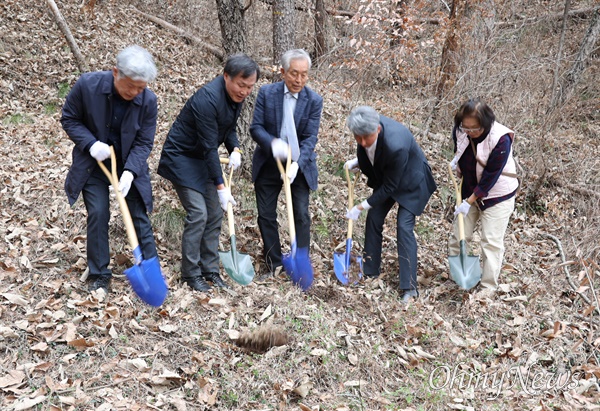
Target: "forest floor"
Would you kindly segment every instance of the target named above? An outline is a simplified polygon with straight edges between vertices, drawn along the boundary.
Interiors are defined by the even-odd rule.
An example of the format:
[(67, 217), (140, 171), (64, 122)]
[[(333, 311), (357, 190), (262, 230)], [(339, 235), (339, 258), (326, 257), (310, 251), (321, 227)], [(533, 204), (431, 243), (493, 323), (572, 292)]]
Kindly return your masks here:
[[(315, 78), (310, 85), (326, 98), (319, 145), (320, 188), (311, 197), (313, 243), (311, 251), (316, 281), (306, 294), (281, 276), (242, 287), (227, 279), (232, 289), (198, 294), (178, 282), (182, 209), (171, 186), (156, 174), (156, 166), (167, 131), (185, 100), (199, 87), (222, 70), (211, 58), (173, 34), (133, 17), (126, 5), (103, 1), (93, 18), (82, 14), (74, 0), (59, 5), (93, 70), (111, 69), (116, 51), (136, 42), (153, 51), (161, 73), (152, 86), (160, 101), (156, 144), (150, 159), (155, 208), (153, 219), (163, 272), (169, 283), (170, 293), (161, 308), (151, 308), (137, 299), (121, 272), (131, 263), (116, 202), (110, 228), (114, 279), (110, 295), (90, 294), (80, 279), (86, 268), (85, 209), (81, 200), (69, 207), (63, 188), (73, 146), (59, 124), (61, 104), (78, 74), (73, 58), (44, 1), (4, 0), (0, 8), (0, 192), (0, 409), (5, 410), (357, 410), (547, 410), (600, 409), (599, 321), (588, 301), (594, 301), (599, 267), (571, 255), (562, 260), (559, 238), (566, 242), (564, 226), (585, 227), (585, 220), (570, 208), (569, 193), (555, 186), (543, 186), (536, 214), (525, 207), (520, 193), (506, 240), (506, 253), (499, 293), (487, 297), (476, 288), (466, 293), (449, 280), (447, 242), (452, 227), (447, 217), (454, 201), (447, 174), (448, 138), (436, 133), (418, 139), (430, 162), (439, 187), (416, 226), (419, 248), (420, 299), (406, 306), (399, 303), (394, 219), (391, 214), (384, 232), (383, 273), (381, 278), (345, 288), (333, 276), (333, 252), (344, 250), (347, 188), (341, 174), (342, 163), (352, 155), (354, 146), (343, 126), (347, 110), (341, 90)], [(259, 262), (261, 250), (252, 185), (245, 171), (235, 177), (237, 247)], [(267, 335), (283, 335), (288, 342), (259, 354), (236, 346), (238, 335), (258, 329)], [(412, 103), (387, 91), (380, 96), (391, 107), (410, 107)], [(356, 251), (361, 249), (365, 217), (354, 227)], [(566, 131), (571, 145), (580, 146), (587, 137)], [(357, 186), (356, 199), (363, 200), (370, 192), (363, 180)], [(225, 224), (221, 248), (230, 249)], [(282, 238), (287, 245), (285, 218), (280, 219)]]

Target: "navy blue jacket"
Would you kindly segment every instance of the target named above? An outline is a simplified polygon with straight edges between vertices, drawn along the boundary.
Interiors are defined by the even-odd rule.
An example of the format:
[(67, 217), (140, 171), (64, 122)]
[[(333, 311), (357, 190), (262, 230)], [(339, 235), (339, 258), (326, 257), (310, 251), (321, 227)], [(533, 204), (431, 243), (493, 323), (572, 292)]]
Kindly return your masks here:
[(401, 206), (415, 215), (421, 215), (432, 193), (437, 189), (429, 166), (423, 152), (408, 129), (398, 122), (384, 116), (380, 116), (381, 131), (378, 136), (373, 166), (369, 160), (365, 149), (360, 144), (357, 148), (357, 154), (360, 169), (368, 178), (367, 185), (374, 189), (373, 193), (367, 200), (371, 206), (376, 206), (391, 198)]
[(217, 185), (223, 183), (222, 172), (218, 151), (219, 146), (224, 143), (229, 153), (239, 145), (236, 129), (237, 121), (241, 111), (242, 103), (236, 103), (231, 100), (226, 90), (224, 77), (221, 75), (201, 88), (187, 101), (170, 129), (163, 147), (158, 169), (158, 174), (178, 185), (189, 188), (204, 194), (206, 185), (209, 183)]
[[(88, 152), (93, 143), (99, 141), (107, 143), (110, 129), (111, 103), (114, 79), (112, 71), (84, 73), (75, 84), (66, 98), (62, 112), (61, 123), (68, 136), (75, 144), (72, 154), (72, 165), (67, 175), (65, 188), (70, 204), (74, 204), (97, 164), (96, 160)], [(132, 100), (121, 124), (121, 153), (116, 153), (123, 161), (125, 169), (131, 170), (136, 177), (133, 182), (143, 199), (148, 212), (152, 212), (152, 195), (149, 171), (147, 161), (153, 146), (157, 120), (157, 96), (147, 88)]]
[[(255, 182), (262, 167), (268, 159), (272, 159), (271, 143), (273, 139), (280, 136), (283, 115), (284, 81), (265, 85), (260, 88), (256, 101), (250, 132), (252, 138), (257, 144), (253, 158), (252, 177)], [(304, 175), (310, 189), (316, 190), (318, 186), (318, 171), (316, 161), (315, 147), (317, 142), (323, 103), (323, 98), (306, 86), (299, 93), (294, 113), (294, 117), (300, 152), (298, 163), (299, 168)]]

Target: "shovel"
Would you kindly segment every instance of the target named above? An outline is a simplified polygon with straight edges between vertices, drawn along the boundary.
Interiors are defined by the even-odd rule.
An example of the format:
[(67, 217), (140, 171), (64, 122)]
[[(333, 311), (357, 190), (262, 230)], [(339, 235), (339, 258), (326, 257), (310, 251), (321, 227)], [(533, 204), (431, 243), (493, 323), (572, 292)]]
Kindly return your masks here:
[[(251, 257), (247, 254), (237, 252), (236, 247), (235, 227), (234, 222), (233, 209), (230, 202), (227, 208), (228, 226), (230, 238), (231, 251), (219, 251), (221, 262), (226, 272), (233, 280), (242, 285), (247, 285), (253, 280), (255, 273)], [(224, 174), (224, 183), (226, 187), (231, 187), (231, 183), (233, 172), (233, 168), (231, 168), (229, 178)], [(221, 158), (221, 163), (225, 164), (229, 163), (228, 159)]]
[[(467, 255), (467, 245), (465, 239), (463, 214), (459, 213), (457, 217), (458, 221), (459, 240), (460, 252), (458, 256), (449, 256), (448, 258), (450, 269), (450, 273), (453, 280), (463, 289), (468, 290), (475, 286), (481, 280), (481, 270), (478, 256)], [(459, 188), (453, 171), (449, 165), (450, 176), (452, 178), (456, 194), (456, 205), (459, 206), (462, 202), (461, 193)]]
[[(334, 252), (334, 271), (337, 278), (343, 285), (347, 285), (351, 282), (355, 285), (362, 277), (362, 257), (351, 255), (352, 245), (352, 240), (353, 220), (348, 218), (348, 226), (346, 244), (346, 252), (344, 253)], [(348, 168), (344, 167), (348, 188), (348, 211), (354, 206), (354, 188), (360, 177), (360, 172), (357, 173), (353, 182), (351, 181)], [(358, 266), (358, 272), (352, 272), (351, 268), (352, 263), (356, 263)]]
[[(283, 180), (286, 202), (286, 206), (288, 214), (289, 231), (291, 239), (291, 250), (290, 254), (284, 254), (282, 262), (285, 270), (294, 284), (298, 285), (305, 292), (312, 284), (314, 276), (313, 270), (309, 256), (309, 252), (308, 248), (297, 248), (295, 226), (292, 199), (290, 183), (286, 173), (280, 160), (276, 159), (279, 170)], [(289, 168), (291, 161), (291, 149), (287, 158), (286, 168)]]
[(118, 188), (119, 181), (116, 168), (116, 158), (114, 149), (111, 145), (111, 174), (101, 161), (98, 164), (113, 186), (120, 208), (124, 222), (130, 246), (133, 250), (134, 262), (133, 266), (124, 271), (134, 291), (142, 301), (152, 306), (158, 307), (161, 306), (165, 299), (168, 291), (167, 285), (161, 271), (160, 265), (157, 256), (144, 261), (131, 216), (125, 199), (122, 195)]

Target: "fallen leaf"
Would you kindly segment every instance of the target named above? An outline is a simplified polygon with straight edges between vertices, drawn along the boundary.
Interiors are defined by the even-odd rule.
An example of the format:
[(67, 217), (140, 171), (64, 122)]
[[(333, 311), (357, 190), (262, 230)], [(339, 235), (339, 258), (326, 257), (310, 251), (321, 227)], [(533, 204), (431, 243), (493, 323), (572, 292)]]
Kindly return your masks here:
[(26, 299), (19, 295), (15, 294), (5, 293), (0, 294), (7, 299), (10, 303), (21, 306), (27, 306), (29, 303)]

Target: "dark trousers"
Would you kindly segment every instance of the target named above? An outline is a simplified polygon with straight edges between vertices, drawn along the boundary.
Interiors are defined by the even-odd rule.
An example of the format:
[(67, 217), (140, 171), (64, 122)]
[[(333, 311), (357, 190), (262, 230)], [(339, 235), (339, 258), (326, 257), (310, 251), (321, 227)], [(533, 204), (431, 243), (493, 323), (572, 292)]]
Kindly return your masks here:
[(219, 259), (218, 248), (223, 216), (223, 212), (220, 206), (216, 187), (211, 184), (207, 185), (203, 194), (193, 189), (173, 184), (186, 213), (182, 238), (182, 250), (181, 277), (185, 280), (195, 278), (208, 273), (219, 273)]
[[(108, 234), (110, 215), (110, 207), (109, 190), (110, 182), (97, 165), (83, 189), (82, 193), (87, 212), (87, 258), (90, 278), (102, 275), (111, 276), (111, 272), (108, 268), (110, 261), (109, 238)], [(157, 256), (157, 253), (150, 220), (147, 214), (144, 202), (133, 183), (126, 199), (144, 259), (148, 259)], [(119, 169), (118, 175), (123, 172)]]
[[(417, 289), (417, 242), (414, 234), (415, 218), (414, 214), (400, 206), (398, 207), (397, 229), (397, 246), (399, 270), (400, 289), (406, 290), (411, 289)], [(382, 243), (382, 232), (385, 219), (390, 210), (395, 203), (391, 198), (381, 205), (375, 206), (368, 211), (365, 230), (365, 244), (363, 258), (363, 269), (366, 276), (375, 276), (380, 274)]]
[[(270, 160), (264, 164), (255, 182), (255, 189), (258, 212), (258, 223), (264, 247), (264, 256), (268, 269), (272, 271), (282, 265), (282, 256), (281, 245), (278, 231), (277, 212), (277, 201), (283, 186), (280, 173), (274, 160)], [(299, 170), (291, 188), (297, 246), (299, 248), (308, 248), (310, 244), (310, 227), (311, 221), (308, 208), (310, 191), (303, 173)]]

